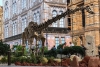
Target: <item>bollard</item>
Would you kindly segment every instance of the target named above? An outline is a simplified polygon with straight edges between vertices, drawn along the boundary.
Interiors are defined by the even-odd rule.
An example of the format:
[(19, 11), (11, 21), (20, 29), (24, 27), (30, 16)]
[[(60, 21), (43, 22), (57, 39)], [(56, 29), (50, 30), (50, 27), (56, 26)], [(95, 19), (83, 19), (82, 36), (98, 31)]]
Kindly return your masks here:
[(8, 54), (8, 65), (11, 65), (11, 51), (9, 49)]

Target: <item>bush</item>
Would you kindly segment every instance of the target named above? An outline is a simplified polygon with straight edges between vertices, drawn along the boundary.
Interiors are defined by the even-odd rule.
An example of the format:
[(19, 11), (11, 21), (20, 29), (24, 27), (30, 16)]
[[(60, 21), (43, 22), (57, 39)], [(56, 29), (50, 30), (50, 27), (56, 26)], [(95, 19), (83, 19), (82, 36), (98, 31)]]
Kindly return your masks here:
[(57, 55), (57, 50), (54, 50), (52, 49), (48, 51), (47, 54), (49, 57), (53, 57), (51, 56), (56, 57)]
[(20, 57), (16, 57), (12, 56), (11, 59), (12, 64), (13, 63), (17, 62), (21, 62)]
[(73, 54), (74, 51), (73, 50), (71, 47), (65, 47), (62, 52), (65, 56), (66, 55)]
[(5, 56), (1, 59), (1, 63), (7, 63), (8, 61), (7, 57)]
[(10, 46), (8, 44), (4, 44), (1, 40), (0, 42), (0, 55), (5, 55), (5, 57), (10, 49)]
[(85, 55), (85, 50), (80, 46), (72, 46), (73, 51), (74, 49), (74, 53), (78, 54), (77, 53), (83, 56)]
[(85, 55), (85, 53), (84, 49), (80, 46), (73, 46), (71, 47), (65, 47), (62, 52), (64, 55), (68, 55), (79, 54), (83, 56)]
[(45, 57), (40, 57), (40, 62), (44, 64), (48, 62), (48, 59)]
[(20, 62), (23, 63), (23, 62), (27, 62), (27, 60), (28, 60), (26, 56), (21, 56), (20, 58)]
[(15, 57), (20, 57), (20, 56), (28, 54), (27, 53), (27, 51), (25, 47), (23, 52), (23, 46), (21, 45), (15, 45), (14, 44), (13, 49), (15, 48), (16, 49), (13, 55), (17, 56)]
[(23, 55), (23, 52), (21, 51), (16, 51), (15, 54), (16, 57), (19, 57)]
[(32, 54), (31, 55), (31, 60), (30, 61), (35, 64), (38, 63), (37, 57)]
[(61, 44), (56, 48), (58, 49), (63, 49), (63, 47), (66, 43), (66, 42), (62, 44)]

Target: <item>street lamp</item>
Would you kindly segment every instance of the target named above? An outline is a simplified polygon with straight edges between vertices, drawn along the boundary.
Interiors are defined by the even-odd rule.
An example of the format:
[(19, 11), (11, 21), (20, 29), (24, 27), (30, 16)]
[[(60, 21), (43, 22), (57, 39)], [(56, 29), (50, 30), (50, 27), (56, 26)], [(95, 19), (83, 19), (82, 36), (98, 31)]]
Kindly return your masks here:
[(62, 48), (60, 48), (61, 56), (61, 67), (62, 65)]

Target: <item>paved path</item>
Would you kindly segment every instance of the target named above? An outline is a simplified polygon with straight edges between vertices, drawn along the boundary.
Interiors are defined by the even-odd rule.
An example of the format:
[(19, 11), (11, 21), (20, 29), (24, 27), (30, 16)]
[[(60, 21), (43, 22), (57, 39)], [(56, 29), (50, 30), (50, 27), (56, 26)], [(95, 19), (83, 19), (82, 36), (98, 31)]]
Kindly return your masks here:
[(15, 66), (15, 64), (12, 64), (8, 66), (8, 64), (0, 64), (0, 67), (66, 67), (64, 66)]
[(63, 66), (15, 66), (15, 64), (12, 64), (8, 66), (8, 64), (0, 64), (0, 67), (65, 67)]

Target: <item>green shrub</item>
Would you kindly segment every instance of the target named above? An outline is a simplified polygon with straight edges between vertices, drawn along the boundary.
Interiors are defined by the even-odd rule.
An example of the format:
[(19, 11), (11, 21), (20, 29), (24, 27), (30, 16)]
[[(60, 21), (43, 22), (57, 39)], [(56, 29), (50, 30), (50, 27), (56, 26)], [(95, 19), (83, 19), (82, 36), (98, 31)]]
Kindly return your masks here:
[(20, 57), (11, 56), (11, 63), (20, 62)]
[(36, 55), (35, 57), (34, 54), (29, 55), (31, 56), (31, 60), (30, 61), (35, 64), (38, 62), (37, 57), (36, 59)]
[(63, 49), (63, 47), (66, 43), (65, 41), (65, 43), (58, 45), (57, 49)]
[(19, 57), (23, 55), (23, 52), (21, 51), (16, 51), (15, 54), (16, 57)]
[(64, 55), (68, 55), (79, 54), (83, 56), (85, 55), (85, 53), (84, 49), (80, 46), (73, 46), (71, 47), (65, 47), (62, 52)]
[(48, 59), (45, 57), (41, 57), (40, 60), (40, 62), (44, 64), (48, 62)]
[(25, 62), (32, 63), (31, 58), (31, 56), (27, 56), (27, 61)]
[(5, 55), (6, 56), (10, 48), (10, 46), (9, 45), (4, 43), (1, 41), (0, 42), (0, 55)]
[(57, 50), (54, 50), (52, 49), (46, 52), (45, 53), (46, 56), (53, 57), (51, 56), (56, 57), (57, 55)]
[(48, 60), (54, 60), (54, 59), (53, 55), (52, 57), (47, 57)]
[(27, 60), (28, 60), (26, 56), (21, 56), (20, 58), (20, 62), (23, 63), (23, 62), (27, 62)]
[(1, 59), (1, 63), (7, 63), (8, 61), (7, 57), (5, 56)]

